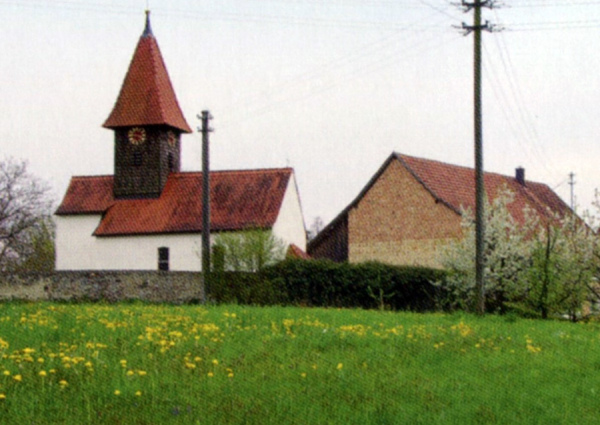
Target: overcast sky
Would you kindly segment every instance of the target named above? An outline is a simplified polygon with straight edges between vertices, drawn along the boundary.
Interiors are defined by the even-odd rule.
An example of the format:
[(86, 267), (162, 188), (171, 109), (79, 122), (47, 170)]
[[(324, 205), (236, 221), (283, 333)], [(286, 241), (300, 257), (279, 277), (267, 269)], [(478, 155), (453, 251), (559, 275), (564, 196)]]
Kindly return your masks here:
[[(184, 114), (193, 129), (200, 125), (195, 115), (206, 108), (212, 112), (211, 158), (213, 170), (293, 166), (296, 173), (307, 226), (319, 215), (327, 224), (356, 196), (392, 151), (473, 167), (473, 35), (465, 36), (455, 26), (472, 23), (472, 13), (465, 13), (450, 0), (222, 0), (216, 1), (158, 0), (0, 0), (0, 156), (28, 159), (31, 172), (51, 183), (58, 202), (62, 197), (71, 175), (113, 174), (113, 133), (100, 127), (112, 109), (143, 27), (147, 2), (152, 10), (152, 25)], [(569, 172), (576, 173), (574, 190), (579, 210), (590, 208), (595, 188), (599, 187), (600, 131), (600, 0), (504, 0), (502, 7), (482, 12), (485, 19), (505, 30), (484, 35), (484, 169), (512, 176), (517, 165), (526, 168), (526, 178), (547, 184), (570, 204)], [(196, 134), (183, 137), (183, 169), (201, 169), (201, 137)]]

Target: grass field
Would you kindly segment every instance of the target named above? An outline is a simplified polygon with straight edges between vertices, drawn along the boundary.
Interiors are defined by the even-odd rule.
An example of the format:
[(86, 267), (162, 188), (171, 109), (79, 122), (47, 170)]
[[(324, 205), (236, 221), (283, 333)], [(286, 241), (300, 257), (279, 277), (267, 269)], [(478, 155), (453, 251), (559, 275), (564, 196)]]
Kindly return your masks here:
[(528, 320), (493, 316), (482, 318), (467, 315), (419, 314), (370, 311), (226, 306), (73, 305), (8, 303), (0, 305), (0, 424), (162, 424), (166, 423), (201, 424), (521, 424), (597, 424), (600, 420), (600, 325)]

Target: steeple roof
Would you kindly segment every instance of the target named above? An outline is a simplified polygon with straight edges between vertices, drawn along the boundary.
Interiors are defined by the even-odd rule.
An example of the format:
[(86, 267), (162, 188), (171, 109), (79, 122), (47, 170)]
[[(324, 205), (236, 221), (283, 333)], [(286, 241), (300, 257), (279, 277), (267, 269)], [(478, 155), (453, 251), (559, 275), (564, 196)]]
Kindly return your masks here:
[(103, 125), (103, 127), (112, 129), (138, 125), (168, 125), (186, 133), (192, 132), (184, 117), (179, 105), (163, 59), (157, 42), (151, 30), (149, 12), (147, 10), (146, 23), (144, 31), (138, 43), (113, 110)]

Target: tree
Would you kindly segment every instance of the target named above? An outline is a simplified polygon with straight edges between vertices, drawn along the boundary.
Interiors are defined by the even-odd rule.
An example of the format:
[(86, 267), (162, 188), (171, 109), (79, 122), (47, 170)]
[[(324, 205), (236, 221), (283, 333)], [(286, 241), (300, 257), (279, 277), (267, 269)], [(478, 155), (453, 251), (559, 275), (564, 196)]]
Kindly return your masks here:
[(285, 256), (285, 244), (281, 240), (274, 236), (271, 230), (252, 229), (241, 232), (229, 233), (221, 233), (216, 236), (213, 248), (214, 255), (213, 268), (217, 271), (221, 270), (254, 272), (260, 270), (264, 267), (275, 263), (282, 260)]
[(324, 227), (324, 224), (322, 219), (320, 216), (316, 216), (313, 221), (308, 232), (308, 239), (311, 240), (315, 238), (320, 232)]
[[(537, 218), (530, 210), (525, 211), (525, 223), (519, 224), (510, 213), (508, 206), (514, 199), (514, 194), (505, 187), (485, 210), (484, 222), (486, 231), (484, 244), (486, 309), (505, 311), (506, 307), (506, 300), (512, 298), (522, 280), (523, 273), (528, 269), (531, 246), (530, 236), (537, 225)], [(464, 237), (449, 245), (442, 255), (442, 264), (450, 273), (445, 284), (450, 294), (453, 306), (465, 309), (473, 308), (477, 297), (475, 283), (475, 224), (471, 210), (462, 212), (462, 225)]]
[[(548, 215), (543, 221), (530, 211), (526, 210), (524, 222), (517, 224), (507, 208), (514, 196), (504, 189), (485, 212), (486, 236), (485, 240), (487, 309), (502, 312), (510, 308), (520, 312), (545, 318), (555, 315), (567, 314), (574, 321), (580, 316), (585, 301), (598, 301), (598, 291), (594, 285), (600, 275), (594, 273), (600, 271), (600, 247), (597, 236), (585, 222), (573, 214), (562, 217)], [(451, 273), (446, 284), (455, 301), (455, 306), (469, 308), (475, 300), (473, 268), (474, 255), (474, 226), (470, 214), (464, 213), (463, 225), (466, 229), (464, 238), (449, 246), (442, 262)]]
[(27, 163), (9, 158), (0, 161), (0, 271), (13, 271), (25, 264), (28, 258), (36, 252), (34, 247), (40, 236), (46, 232), (46, 236), (53, 240), (53, 233), (49, 220), (52, 204), (49, 194), (49, 186), (38, 178), (30, 174), (27, 170)]

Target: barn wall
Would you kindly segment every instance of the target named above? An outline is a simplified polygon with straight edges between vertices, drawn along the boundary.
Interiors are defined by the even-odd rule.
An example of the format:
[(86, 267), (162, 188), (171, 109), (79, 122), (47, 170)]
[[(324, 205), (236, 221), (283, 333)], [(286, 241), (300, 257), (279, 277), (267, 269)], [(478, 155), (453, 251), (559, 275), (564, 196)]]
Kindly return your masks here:
[(441, 267), (439, 255), (442, 247), (452, 240), (461, 236), (460, 216), (442, 203), (436, 201), (430, 193), (397, 161), (391, 161), (380, 177), (364, 195), (357, 205), (349, 211), (348, 231), (349, 245), (349, 262), (360, 262), (374, 260), (397, 265), (418, 265), (432, 267)]

